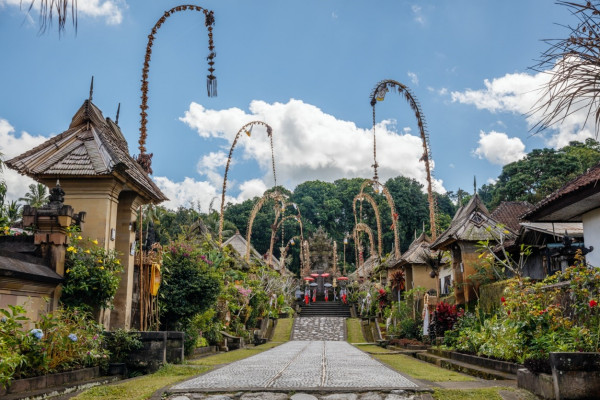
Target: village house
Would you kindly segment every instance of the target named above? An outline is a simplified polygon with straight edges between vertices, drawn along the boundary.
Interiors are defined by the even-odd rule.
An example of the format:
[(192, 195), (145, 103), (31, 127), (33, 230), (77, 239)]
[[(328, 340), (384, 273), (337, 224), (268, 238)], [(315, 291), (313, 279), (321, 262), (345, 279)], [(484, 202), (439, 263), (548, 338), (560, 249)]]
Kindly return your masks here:
[[(530, 221), (553, 223), (569, 223), (578, 222), (582, 223), (583, 233), (585, 240), (585, 245), (590, 252), (586, 255), (586, 261), (590, 265), (600, 268), (600, 187), (598, 183), (600, 179), (600, 164), (596, 164), (585, 173), (577, 177), (536, 204), (533, 209), (523, 215), (523, 219)], [(553, 232), (559, 230), (554, 228)]]
[[(141, 205), (152, 203), (156, 204), (168, 200), (147, 174), (130, 155), (127, 143), (118, 125), (118, 116), (114, 122), (109, 118), (104, 118), (101, 111), (92, 103), (91, 98), (86, 100), (73, 117), (67, 130), (36, 147), (6, 162), (8, 167), (51, 187), (59, 180), (64, 193), (64, 202), (73, 208), (87, 213), (86, 220), (82, 228), (82, 235), (95, 239), (107, 249), (114, 249), (119, 253), (124, 270), (121, 277), (120, 286), (114, 300), (114, 309), (102, 312), (98, 319), (108, 328), (130, 328), (135, 281), (134, 276), (134, 257), (136, 246), (134, 226), (137, 213)], [(63, 270), (55, 270), (56, 275), (62, 276)], [(61, 246), (66, 246), (68, 242), (62, 242)]]

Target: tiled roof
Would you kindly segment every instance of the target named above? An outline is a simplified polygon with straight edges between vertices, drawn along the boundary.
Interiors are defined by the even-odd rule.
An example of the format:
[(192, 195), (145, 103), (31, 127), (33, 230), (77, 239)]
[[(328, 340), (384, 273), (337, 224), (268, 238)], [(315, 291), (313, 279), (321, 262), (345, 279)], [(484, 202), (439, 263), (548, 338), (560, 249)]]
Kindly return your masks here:
[(165, 196), (135, 160), (129, 155), (128, 145), (118, 126), (109, 119), (105, 119), (99, 109), (90, 101), (86, 100), (74, 116), (68, 130), (50, 139), (38, 146), (6, 162), (7, 166), (33, 178), (70, 176), (91, 177), (104, 177), (118, 174), (124, 176), (128, 184), (157, 203), (167, 200)]
[(492, 218), (517, 234), (520, 228), (520, 216), (532, 209), (533, 205), (525, 201), (520, 202), (518, 201), (507, 202), (502, 202), (491, 214)]
[(563, 212), (561, 216), (566, 220), (570, 220), (572, 216), (578, 213), (583, 213), (597, 207), (597, 201), (584, 202), (585, 199), (600, 192), (600, 162), (583, 174), (575, 178), (536, 204), (528, 213), (523, 216), (524, 219), (535, 220), (548, 215), (565, 206), (573, 206), (574, 203), (580, 203), (582, 207), (574, 207), (567, 211)]
[(18, 278), (47, 283), (56, 285), (62, 282), (63, 278), (51, 269), (49, 266), (45, 265), (46, 261), (43, 259), (19, 253), (4, 250), (0, 250), (0, 276)]
[[(231, 246), (243, 259), (246, 255), (247, 242), (245, 238), (238, 232), (223, 243), (221, 247)], [(251, 244), (250, 246), (251, 256), (255, 259), (264, 264), (268, 264), (268, 259), (264, 258)], [(277, 270), (281, 269), (280, 268), (280, 263), (278, 259), (274, 256), (272, 256), (272, 267)]]

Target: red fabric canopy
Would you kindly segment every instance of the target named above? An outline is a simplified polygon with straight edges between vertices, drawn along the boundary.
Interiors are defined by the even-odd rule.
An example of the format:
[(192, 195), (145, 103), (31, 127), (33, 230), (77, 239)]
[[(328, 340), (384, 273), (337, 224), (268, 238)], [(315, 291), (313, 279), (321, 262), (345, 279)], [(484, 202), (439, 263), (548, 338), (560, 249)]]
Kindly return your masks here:
[(323, 277), (328, 277), (331, 275), (328, 273), (324, 273), (319, 276)]
[(319, 274), (315, 273), (314, 273), (310, 274), (311, 276), (312, 277), (316, 277), (314, 278), (319, 277)]
[(346, 281), (344, 280), (348, 280), (348, 278), (346, 277), (342, 277), (344, 276), (337, 278), (338, 281), (342, 280)]
[(303, 280), (310, 281), (314, 281), (314, 278), (312, 277), (306, 277), (302, 279), (305, 279)]

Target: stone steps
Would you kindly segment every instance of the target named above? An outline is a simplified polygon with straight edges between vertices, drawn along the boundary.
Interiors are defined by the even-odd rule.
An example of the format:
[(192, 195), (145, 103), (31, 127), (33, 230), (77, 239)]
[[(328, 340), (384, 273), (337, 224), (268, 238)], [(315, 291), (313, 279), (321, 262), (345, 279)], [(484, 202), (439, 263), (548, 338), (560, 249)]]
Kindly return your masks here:
[(436, 365), (436, 366), (463, 373), (473, 376), (488, 380), (516, 380), (517, 378), (516, 374), (509, 373), (486, 368), (465, 362), (459, 361), (433, 354), (429, 352), (420, 352), (415, 354), (416, 358)]
[(299, 314), (300, 317), (332, 316), (335, 317), (343, 317), (347, 318), (351, 316), (349, 306), (338, 301), (339, 302), (332, 301), (328, 302), (322, 301), (318, 301), (307, 305), (303, 305)]

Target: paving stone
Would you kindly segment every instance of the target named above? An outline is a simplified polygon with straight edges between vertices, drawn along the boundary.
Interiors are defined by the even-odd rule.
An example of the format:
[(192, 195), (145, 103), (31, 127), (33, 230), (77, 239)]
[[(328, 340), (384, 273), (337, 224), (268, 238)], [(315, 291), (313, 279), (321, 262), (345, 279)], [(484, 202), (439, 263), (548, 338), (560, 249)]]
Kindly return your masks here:
[(293, 400), (318, 400), (318, 398), (312, 395), (304, 393), (297, 393), (293, 395), (292, 395), (290, 399)]
[(379, 393), (375, 392), (369, 392), (365, 393), (360, 396), (360, 400), (382, 400), (382, 396)]
[(288, 400), (288, 395), (284, 393), (270, 392), (255, 392), (253, 393), (246, 393), (241, 396), (241, 400)]
[(189, 400), (191, 399), (187, 396), (183, 395), (179, 395), (175, 397), (171, 397), (170, 400)]
[(337, 393), (339, 394), (334, 394), (323, 396), (322, 395), (321, 400), (357, 400), (358, 398), (357, 394), (353, 393)]
[(414, 397), (409, 393), (402, 391), (398, 391), (403, 393), (392, 393), (388, 394), (385, 398), (385, 400), (403, 400), (414, 399)]
[(227, 395), (220, 394), (216, 395), (210, 395), (206, 397), (206, 400), (233, 400), (234, 396), (230, 395)]
[(358, 395), (354, 393), (337, 393), (328, 395), (321, 397), (321, 400), (356, 400), (358, 399)]
[[(228, 391), (229, 390), (254, 390), (262, 388), (274, 388), (288, 390), (343, 388), (367, 389), (372, 388), (417, 388), (416, 384), (400, 374), (392, 370), (346, 342), (340, 341), (290, 341), (272, 349), (230, 364), (218, 369), (173, 386), (175, 390), (193, 391), (207, 389)], [(371, 398), (360, 398), (366, 400), (382, 400), (380, 394)], [(244, 394), (241, 400), (250, 400), (243, 397), (249, 394)]]
[(191, 399), (196, 400), (201, 400), (205, 399), (206, 396), (204, 394), (198, 393), (192, 393), (191, 395)]
[(343, 341), (345, 338), (345, 318), (341, 317), (298, 317), (295, 322), (292, 337), (293, 340), (311, 340), (334, 341)]

